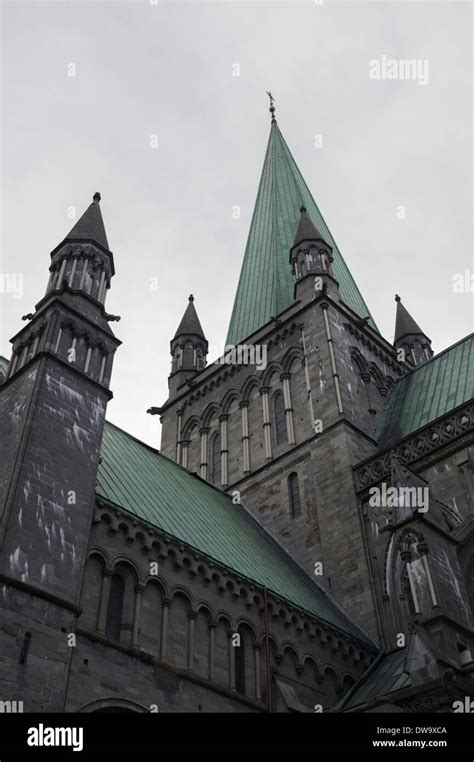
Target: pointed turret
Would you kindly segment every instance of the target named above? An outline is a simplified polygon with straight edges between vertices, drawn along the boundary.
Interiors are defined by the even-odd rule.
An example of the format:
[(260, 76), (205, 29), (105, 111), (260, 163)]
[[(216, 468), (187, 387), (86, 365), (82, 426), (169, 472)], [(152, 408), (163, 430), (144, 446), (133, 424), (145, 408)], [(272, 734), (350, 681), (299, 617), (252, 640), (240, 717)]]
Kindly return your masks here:
[[(113, 355), (120, 342), (115, 339), (108, 323), (121, 318), (107, 314), (104, 308), (106, 294), (115, 272), (112, 253), (109, 249), (99, 205), (100, 193), (94, 193), (93, 201), (71, 231), (51, 253), (50, 273), (45, 295), (36, 305), (36, 311), (26, 316), (31, 320), (28, 329), (24, 328), (12, 339), (13, 351), (8, 380), (19, 373), (26, 364), (41, 351), (48, 351), (73, 368), (91, 377), (100, 384), (108, 387), (112, 366)], [(48, 330), (43, 330), (49, 319)], [(53, 331), (52, 322), (57, 323)]]
[[(369, 311), (343, 258), (282, 135), (276, 120), (272, 120), (264, 163), (231, 318), (226, 344), (238, 344), (263, 325), (289, 307), (294, 302), (294, 280), (288, 260), (288, 254), (293, 245), (300, 218), (300, 208), (302, 204), (306, 207), (310, 219), (323, 241), (331, 248), (334, 260), (334, 278), (340, 284), (340, 299), (362, 318), (369, 316)], [(369, 317), (370, 325), (375, 328), (373, 320)]]
[(313, 241), (320, 240), (326, 243), (322, 234), (317, 229), (309, 215), (305, 206), (304, 205), (300, 207), (300, 217), (293, 245), (295, 247), (305, 241)]
[(101, 197), (100, 193), (96, 192), (93, 197), (93, 201), (78, 221), (71, 230), (64, 240), (67, 241), (91, 241), (97, 243), (105, 249), (109, 250), (109, 247), (100, 208), (100, 203)]
[(290, 260), (292, 271), (295, 281), (294, 293), (295, 299), (302, 301), (311, 300), (316, 296), (330, 292), (332, 296), (336, 299), (339, 286), (334, 277), (332, 248), (325, 240), (314, 224), (305, 207), (303, 205), (300, 209), (300, 218), (293, 246), (290, 251)]
[(100, 208), (100, 193), (96, 192), (93, 197), (93, 201), (65, 238), (51, 253), (50, 277), (46, 293), (59, 290), (68, 287), (74, 290), (83, 291), (104, 305), (107, 291), (110, 287), (111, 278), (115, 273), (113, 255), (110, 251)]
[(404, 359), (412, 365), (417, 365), (429, 359), (433, 354), (431, 347), (431, 341), (422, 330), (401, 302), (400, 296), (396, 295), (395, 298), (397, 305), (394, 346), (396, 350), (403, 349), (405, 355)]
[(194, 305), (194, 298), (192, 293), (189, 297), (188, 304), (177, 330), (170, 344), (172, 360), (172, 367), (169, 379), (169, 387), (170, 397), (174, 396), (178, 388), (188, 381), (191, 383), (193, 378), (205, 367), (208, 348), (208, 343), (205, 336)]
[(173, 341), (179, 337), (188, 336), (194, 336), (199, 337), (205, 341), (206, 341), (203, 330), (198, 317), (194, 304), (194, 298), (191, 293), (188, 300), (188, 304), (182, 319), (174, 336)]

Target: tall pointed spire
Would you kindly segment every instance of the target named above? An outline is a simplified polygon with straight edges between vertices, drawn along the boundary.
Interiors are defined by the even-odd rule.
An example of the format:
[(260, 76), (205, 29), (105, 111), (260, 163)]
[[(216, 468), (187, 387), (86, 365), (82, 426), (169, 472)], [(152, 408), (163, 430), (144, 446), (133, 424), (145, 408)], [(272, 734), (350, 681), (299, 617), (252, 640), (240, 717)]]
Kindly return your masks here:
[(65, 240), (88, 240), (93, 241), (108, 250), (109, 248), (103, 220), (100, 208), (100, 203), (101, 197), (100, 193), (96, 192), (93, 197), (93, 201), (65, 238)]
[(407, 361), (416, 365), (430, 358), (433, 354), (431, 347), (431, 341), (422, 330), (411, 315), (404, 306), (399, 295), (395, 295), (395, 300), (397, 304), (394, 344), (396, 349), (403, 348), (405, 352)]
[[(294, 283), (289, 262), (289, 252), (293, 244), (300, 217), (300, 207), (304, 204), (311, 220), (325, 242), (331, 247), (334, 258), (334, 277), (340, 286), (340, 299), (362, 318), (371, 315), (292, 155), (280, 131), (277, 122), (272, 119), (264, 163), (233, 308), (227, 339), (227, 344), (237, 344), (292, 304), (294, 300)], [(377, 328), (370, 316), (370, 326)]]

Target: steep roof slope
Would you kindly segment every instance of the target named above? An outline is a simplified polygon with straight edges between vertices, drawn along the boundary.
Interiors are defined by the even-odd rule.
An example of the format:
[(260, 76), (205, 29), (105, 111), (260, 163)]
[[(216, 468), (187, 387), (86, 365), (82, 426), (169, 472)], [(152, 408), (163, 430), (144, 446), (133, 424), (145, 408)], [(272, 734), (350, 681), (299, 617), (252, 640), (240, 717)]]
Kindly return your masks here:
[(289, 252), (294, 243), (302, 204), (306, 207), (309, 218), (333, 250), (335, 276), (340, 285), (340, 294), (342, 301), (361, 317), (370, 316), (370, 326), (377, 328), (351, 274), (276, 123), (272, 122), (264, 163), (228, 332), (227, 344), (237, 344), (293, 303), (294, 282), (289, 262)]
[(411, 434), (472, 399), (474, 388), (474, 334), (471, 334), (451, 347), (414, 368), (411, 372), (399, 379), (389, 396), (388, 402), (381, 419), (377, 437), (381, 447), (384, 448)]
[(240, 575), (249, 579), (331, 626), (366, 644), (372, 644), (365, 635), (311, 579), (303, 572), (250, 514), (240, 505), (233, 503), (230, 497), (109, 422), (106, 421), (97, 478), (99, 493), (107, 500), (146, 522), (184, 542)]
[(9, 362), (5, 357), (1, 356), (0, 357), (0, 384), (5, 378), (8, 370)]
[(105, 228), (100, 207), (100, 194), (96, 193), (93, 201), (67, 235), (65, 240), (90, 239), (98, 243), (106, 249), (109, 249)]

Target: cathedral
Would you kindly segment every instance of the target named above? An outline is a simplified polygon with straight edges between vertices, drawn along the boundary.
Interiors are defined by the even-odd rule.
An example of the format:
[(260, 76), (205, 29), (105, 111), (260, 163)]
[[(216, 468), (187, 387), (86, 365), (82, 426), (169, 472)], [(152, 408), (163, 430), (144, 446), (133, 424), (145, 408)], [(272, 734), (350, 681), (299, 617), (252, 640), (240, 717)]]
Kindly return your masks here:
[(106, 420), (107, 403), (112, 396), (114, 355), (121, 345), (105, 303), (116, 267), (102, 217), (99, 192), (66, 237), (52, 250), (45, 292), (12, 340), (11, 358), (0, 358), (0, 710), (32, 712), (277, 712), (281, 713), (458, 712), (474, 698), (474, 563), (472, 334), (436, 355), (429, 337), (397, 294), (393, 345), (379, 330), (279, 129), (272, 104), (270, 133), (223, 357), (207, 363), (209, 343), (198, 316), (199, 303), (213, 294), (182, 295), (176, 317), (186, 308), (170, 344), (169, 398), (148, 401), (163, 427), (159, 452)]

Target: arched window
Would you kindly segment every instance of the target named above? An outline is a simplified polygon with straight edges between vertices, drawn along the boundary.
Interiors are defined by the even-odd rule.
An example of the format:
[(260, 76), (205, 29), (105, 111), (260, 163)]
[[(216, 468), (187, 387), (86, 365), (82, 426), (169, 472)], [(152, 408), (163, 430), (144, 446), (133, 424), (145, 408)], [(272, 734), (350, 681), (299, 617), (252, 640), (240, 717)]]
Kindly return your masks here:
[(106, 625), (106, 636), (113, 640), (119, 641), (121, 628), (123, 608), (125, 584), (122, 576), (118, 574), (113, 574), (111, 580)]
[(288, 478), (288, 492), (290, 512), (291, 517), (295, 518), (301, 515), (301, 503), (298, 479), (296, 472), (292, 472)]
[(287, 434), (284, 398), (282, 392), (277, 392), (274, 397), (273, 403), (274, 409), (275, 433), (276, 445), (287, 443)]
[(245, 639), (241, 633), (240, 638), (240, 645), (234, 648), (235, 654), (235, 681), (236, 689), (240, 694), (245, 695)]
[(221, 437), (219, 433), (215, 433), (211, 439), (210, 456), (210, 479), (213, 484), (221, 484)]

